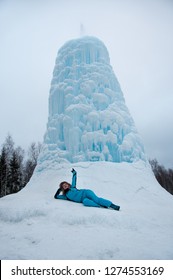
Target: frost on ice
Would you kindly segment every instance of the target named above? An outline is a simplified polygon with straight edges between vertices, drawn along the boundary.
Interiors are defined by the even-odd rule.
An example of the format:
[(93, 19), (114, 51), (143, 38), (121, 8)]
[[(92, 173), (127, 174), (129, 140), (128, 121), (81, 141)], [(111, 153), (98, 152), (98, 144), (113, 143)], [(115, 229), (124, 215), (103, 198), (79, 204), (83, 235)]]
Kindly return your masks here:
[(98, 39), (94, 37), (83, 37), (83, 38), (72, 40), (63, 45), (59, 51), (56, 59), (50, 91), (49, 100), (49, 115), (46, 134), (44, 140), (44, 149), (39, 158), (40, 163), (49, 160), (57, 162), (67, 161), (71, 162), (88, 161), (94, 161), (133, 162), (139, 159), (145, 160), (145, 155), (143, 145), (137, 132), (132, 118), (126, 106), (122, 91), (111, 66), (108, 52), (104, 44)]

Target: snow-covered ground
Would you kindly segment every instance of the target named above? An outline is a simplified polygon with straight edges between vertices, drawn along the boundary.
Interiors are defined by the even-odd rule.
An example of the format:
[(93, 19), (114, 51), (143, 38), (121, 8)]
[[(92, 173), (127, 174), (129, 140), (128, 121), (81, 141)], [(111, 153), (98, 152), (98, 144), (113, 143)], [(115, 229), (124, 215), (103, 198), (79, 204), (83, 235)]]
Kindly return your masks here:
[[(146, 163), (142, 162), (130, 163), (92, 162), (82, 162), (74, 164), (61, 164), (56, 168), (47, 170), (43, 172), (35, 172), (27, 187), (17, 194), (8, 196), (0, 199), (0, 259), (119, 259), (173, 259), (173, 249), (172, 245), (173, 231), (173, 197), (163, 189), (156, 181), (149, 166)], [(53, 198), (60, 181), (65, 180), (71, 182), (71, 167), (74, 167), (78, 173), (78, 180), (77, 184), (79, 188), (89, 188), (93, 190), (100, 196), (108, 199), (121, 206), (121, 211), (115, 211), (110, 209), (100, 208), (92, 208), (86, 207), (81, 204), (60, 200), (56, 200)]]

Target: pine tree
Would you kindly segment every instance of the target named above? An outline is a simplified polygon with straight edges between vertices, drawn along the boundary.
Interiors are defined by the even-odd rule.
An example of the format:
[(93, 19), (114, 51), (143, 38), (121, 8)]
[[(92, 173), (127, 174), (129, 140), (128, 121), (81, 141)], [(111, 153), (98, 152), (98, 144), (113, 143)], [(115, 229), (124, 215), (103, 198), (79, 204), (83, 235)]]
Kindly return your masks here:
[(9, 133), (6, 138), (5, 142), (3, 146), (5, 149), (7, 157), (7, 159), (8, 165), (12, 157), (14, 150), (14, 142), (11, 135)]
[(25, 185), (25, 180), (24, 182), (25, 173), (24, 175), (25, 171), (24, 162), (24, 157), (25, 153), (23, 149), (19, 146), (15, 149), (16, 156), (19, 166), (21, 176), (20, 181), (20, 188), (23, 188)]
[(2, 150), (0, 157), (0, 197), (2, 197), (8, 194), (8, 188), (7, 190), (8, 182), (8, 170), (7, 155), (5, 147), (3, 147)]
[(25, 164), (24, 177), (24, 185), (26, 185), (29, 181), (32, 176), (33, 173), (36, 165), (34, 164), (33, 164), (32, 160), (28, 159)]
[(19, 191), (22, 187), (22, 178), (23, 178), (20, 165), (16, 151), (14, 151), (11, 159), (9, 165), (10, 169), (9, 174), (9, 183), (8, 181), (10, 188), (10, 193), (15, 193)]

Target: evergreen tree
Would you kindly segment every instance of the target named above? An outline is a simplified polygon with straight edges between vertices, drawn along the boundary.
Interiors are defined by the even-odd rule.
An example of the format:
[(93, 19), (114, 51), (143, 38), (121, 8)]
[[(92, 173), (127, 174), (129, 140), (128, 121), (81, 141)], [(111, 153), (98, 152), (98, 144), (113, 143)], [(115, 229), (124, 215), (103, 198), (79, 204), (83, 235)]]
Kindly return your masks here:
[(25, 184), (25, 179), (24, 181), (25, 173), (24, 158), (25, 152), (19, 145), (15, 150), (17, 160), (19, 165), (21, 177), (20, 180), (20, 184), (21, 188), (23, 188)]
[(20, 163), (18, 159), (18, 155), (17, 155), (16, 151), (14, 151), (11, 159), (9, 165), (10, 169), (9, 170), (9, 179), (10, 193), (15, 193), (19, 191), (22, 187), (23, 178), (21, 170)]
[(5, 142), (3, 146), (5, 149), (7, 157), (7, 159), (8, 165), (12, 157), (14, 150), (14, 142), (11, 135), (9, 133), (6, 138)]
[(25, 164), (24, 177), (24, 185), (26, 185), (29, 181), (32, 176), (33, 173), (36, 166), (37, 165), (33, 164), (32, 160), (28, 159)]
[(7, 155), (5, 147), (3, 147), (2, 150), (0, 157), (0, 197), (7, 195), (9, 193), (7, 188), (8, 184), (8, 170)]

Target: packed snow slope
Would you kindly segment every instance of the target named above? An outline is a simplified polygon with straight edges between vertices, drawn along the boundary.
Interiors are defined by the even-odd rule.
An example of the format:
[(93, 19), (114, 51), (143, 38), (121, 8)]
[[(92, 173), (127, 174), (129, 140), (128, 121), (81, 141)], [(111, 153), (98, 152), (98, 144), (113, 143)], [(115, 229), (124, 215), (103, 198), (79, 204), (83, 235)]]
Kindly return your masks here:
[[(149, 166), (141, 160), (135, 163), (83, 162), (73, 164), (67, 163), (57, 165), (42, 172), (36, 171), (30, 182), (20, 193), (8, 196), (0, 199), (0, 259), (119, 259), (173, 259), (172, 239), (173, 235), (173, 197), (168, 193), (157, 183)], [(54, 195), (60, 182), (64, 180), (71, 182), (71, 173), (70, 171), (73, 166), (78, 172), (78, 179), (77, 184), (78, 188), (91, 188), (98, 196), (106, 198), (121, 206), (121, 211), (110, 210), (112, 209), (86, 207), (79, 203), (54, 199)]]

